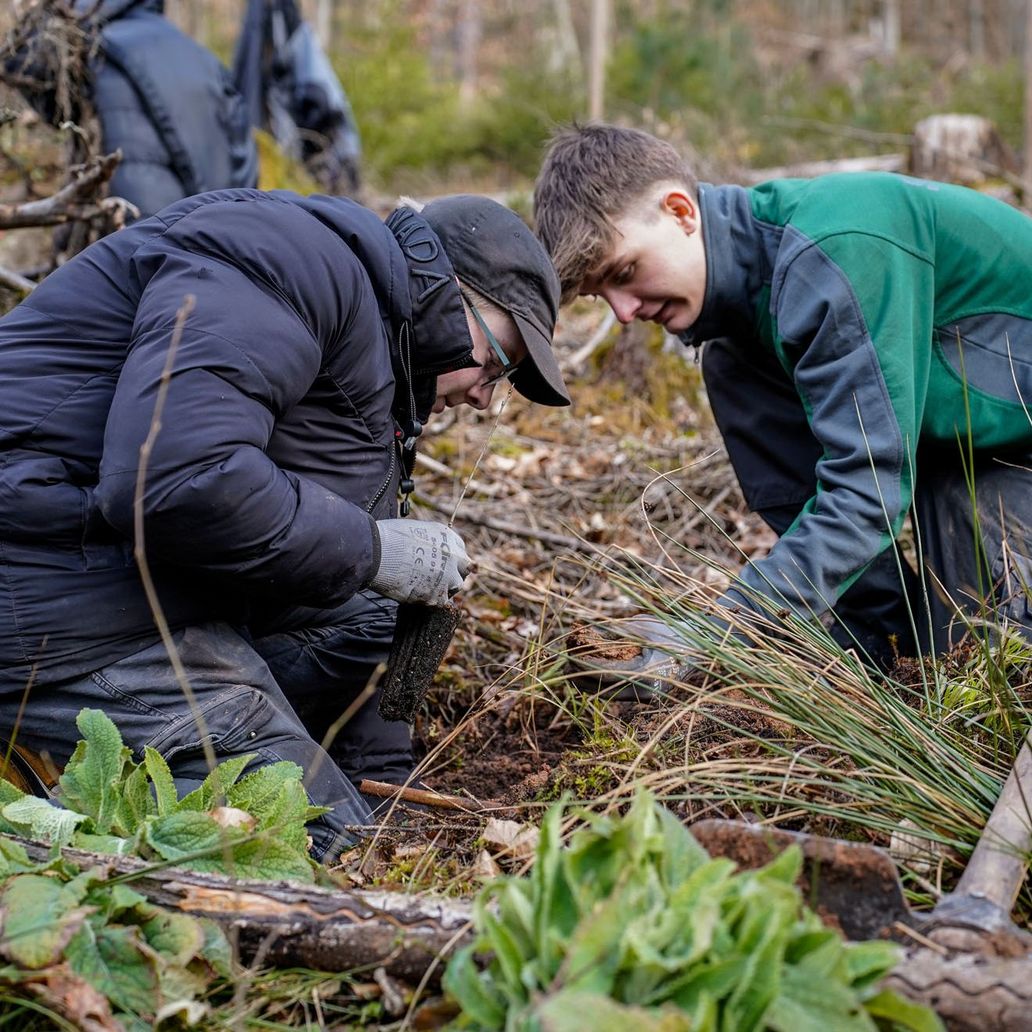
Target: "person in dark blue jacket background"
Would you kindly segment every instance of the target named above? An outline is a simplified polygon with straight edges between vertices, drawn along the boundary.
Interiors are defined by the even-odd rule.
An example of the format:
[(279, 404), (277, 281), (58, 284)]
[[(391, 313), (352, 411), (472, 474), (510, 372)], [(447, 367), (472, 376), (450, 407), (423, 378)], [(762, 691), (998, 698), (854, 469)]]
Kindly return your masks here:
[[(410, 492), (415, 440), (431, 412), (462, 403), (484, 408), (503, 377), (532, 401), (559, 406), (570, 402), (550, 344), (558, 307), (559, 283), (544, 250), (515, 213), (488, 199), (463, 194), (397, 210), (385, 221), (348, 199), (233, 189), (190, 197), (89, 247), (49, 277), (0, 323), (0, 723), (22, 745), (64, 764), (76, 744), (75, 716), (84, 705), (104, 709), (137, 756), (148, 744), (164, 754), (183, 790), (205, 777), (204, 737), (218, 758), (255, 752), (255, 765), (289, 759), (304, 767), (311, 801), (333, 811), (310, 826), (319, 857), (370, 815), (353, 785), (363, 776), (399, 781), (412, 769), (409, 728), (379, 719), (374, 694), (325, 752), (316, 744), (350, 707), (390, 648), (397, 600), (442, 604), (460, 587), (469, 563), (460, 537), (441, 523), (397, 518), (397, 491)], [(192, 711), (171, 667), (134, 553), (140, 547), (197, 705)], [(156, 432), (140, 487), (141, 445)], [(133, 511), (139, 506), (143, 531), (136, 541)]]
[[(247, 107), (234, 85), (231, 74), (216, 56), (163, 17), (164, 0), (76, 0), (74, 11), (95, 47), (90, 51), (86, 91), (100, 125), (101, 145), (106, 153), (121, 149), (122, 158), (111, 179), (110, 194), (127, 199), (145, 217), (184, 197), (216, 189), (257, 186), (258, 158)], [(79, 98), (73, 98), (75, 110), (61, 110), (56, 94), (45, 32), (37, 32), (26, 48), (6, 61), (8, 71), (17, 74), (27, 100), (49, 121), (80, 120)], [(35, 79), (38, 89), (28, 86)]]

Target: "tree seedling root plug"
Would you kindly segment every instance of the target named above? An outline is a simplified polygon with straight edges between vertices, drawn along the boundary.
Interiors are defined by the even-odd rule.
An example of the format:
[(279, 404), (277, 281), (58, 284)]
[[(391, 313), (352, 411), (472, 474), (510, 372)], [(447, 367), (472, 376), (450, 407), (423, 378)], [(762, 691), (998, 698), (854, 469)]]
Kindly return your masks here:
[(402, 603), (398, 605), (397, 624), (382, 688), (378, 711), (385, 720), (401, 720), (412, 722), (449, 647), (461, 614), (460, 607), (452, 603), (442, 606), (428, 606), (416, 603)]

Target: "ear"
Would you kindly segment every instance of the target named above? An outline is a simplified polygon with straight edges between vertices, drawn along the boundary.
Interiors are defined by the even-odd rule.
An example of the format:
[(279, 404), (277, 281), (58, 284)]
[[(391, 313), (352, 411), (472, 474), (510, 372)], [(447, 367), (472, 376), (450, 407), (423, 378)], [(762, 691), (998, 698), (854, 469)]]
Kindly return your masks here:
[(698, 226), (698, 210), (697, 203), (684, 190), (669, 190), (661, 197), (661, 207), (662, 211), (675, 217), (687, 234), (695, 233)]

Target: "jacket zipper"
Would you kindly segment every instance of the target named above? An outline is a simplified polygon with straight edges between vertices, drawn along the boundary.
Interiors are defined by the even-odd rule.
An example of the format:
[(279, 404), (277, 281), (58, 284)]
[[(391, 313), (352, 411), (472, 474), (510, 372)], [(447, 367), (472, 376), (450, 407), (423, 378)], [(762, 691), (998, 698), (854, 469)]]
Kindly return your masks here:
[(379, 487), (373, 497), (366, 506), (366, 511), (370, 513), (382, 498), (392, 483), (394, 476), (396, 464), (396, 455), (399, 445), (396, 437), (391, 446), (389, 465), (387, 475), (383, 482)]

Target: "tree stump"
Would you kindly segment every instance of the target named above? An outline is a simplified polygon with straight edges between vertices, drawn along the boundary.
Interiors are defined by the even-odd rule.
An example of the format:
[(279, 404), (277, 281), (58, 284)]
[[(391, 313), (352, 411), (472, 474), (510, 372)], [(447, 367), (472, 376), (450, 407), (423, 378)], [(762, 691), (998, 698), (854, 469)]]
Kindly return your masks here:
[(931, 116), (917, 123), (914, 130), (909, 159), (909, 171), (914, 176), (976, 187), (988, 179), (1004, 177), (1019, 170), (1016, 157), (1000, 136), (992, 122), (981, 116), (966, 114), (951, 113)]

